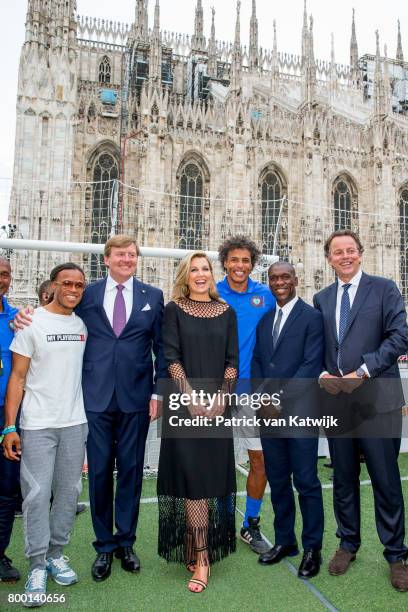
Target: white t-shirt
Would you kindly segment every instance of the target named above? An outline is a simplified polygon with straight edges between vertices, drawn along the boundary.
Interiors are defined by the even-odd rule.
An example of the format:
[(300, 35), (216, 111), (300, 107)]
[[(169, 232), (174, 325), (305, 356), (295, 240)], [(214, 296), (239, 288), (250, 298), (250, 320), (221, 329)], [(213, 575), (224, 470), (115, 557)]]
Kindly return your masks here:
[(40, 306), (36, 311), (31, 325), (17, 332), (10, 346), (11, 351), (30, 358), (31, 360), (25, 383), (25, 394), (22, 404), (20, 427), (27, 430), (34, 430), (48, 428), (59, 428), (86, 423), (81, 382), (83, 357), (87, 336), (87, 329), (81, 318), (74, 314), (68, 315), (53, 314)]

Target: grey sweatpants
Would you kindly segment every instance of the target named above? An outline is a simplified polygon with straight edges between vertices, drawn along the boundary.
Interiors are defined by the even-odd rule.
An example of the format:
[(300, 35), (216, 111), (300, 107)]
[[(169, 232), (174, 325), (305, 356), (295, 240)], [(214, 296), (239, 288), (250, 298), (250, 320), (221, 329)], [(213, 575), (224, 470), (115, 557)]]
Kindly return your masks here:
[[(68, 543), (76, 512), (77, 501), (82, 487), (81, 478), (88, 427), (86, 423), (69, 427), (34, 430), (21, 430), (22, 451), (20, 475), (23, 500), (23, 511), (25, 546), (25, 553), (30, 563), (30, 570), (36, 568), (45, 568), (47, 557), (59, 558), (62, 554), (62, 547)], [(50, 510), (51, 492), (53, 496), (53, 502)]]

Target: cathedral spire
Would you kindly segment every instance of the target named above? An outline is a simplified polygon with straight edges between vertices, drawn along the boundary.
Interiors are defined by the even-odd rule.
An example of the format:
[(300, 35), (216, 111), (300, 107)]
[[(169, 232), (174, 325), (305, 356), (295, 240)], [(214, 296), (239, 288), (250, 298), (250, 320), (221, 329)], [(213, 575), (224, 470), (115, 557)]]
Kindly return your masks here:
[(277, 49), (277, 32), (276, 21), (274, 18), (273, 23), (273, 41), (272, 60), (271, 73), (272, 81), (274, 81), (279, 72), (278, 52)]
[(398, 29), (397, 44), (397, 48), (396, 57), (397, 61), (402, 62), (404, 61), (403, 51), (402, 47), (401, 32), (400, 25), (400, 21), (398, 18)]
[(137, 0), (135, 12), (135, 31), (136, 37), (142, 40), (146, 40), (148, 36), (148, 0)]
[(157, 84), (161, 84), (161, 74), (162, 52), (160, 29), (160, 9), (159, 0), (156, 0), (154, 12), (154, 25), (151, 40), (149, 62), (149, 81)]
[(338, 81), (337, 76), (337, 72), (335, 60), (335, 54), (334, 35), (335, 34), (331, 33), (331, 49), (330, 72), (330, 93), (331, 101), (332, 103), (334, 98), (337, 90)]
[(358, 47), (356, 34), (355, 19), (355, 10), (353, 7), (352, 12), (352, 30), (350, 44), (350, 65), (353, 70), (358, 69), (358, 63), (359, 59), (358, 52)]
[(383, 76), (384, 90), (384, 99), (385, 109), (387, 113), (391, 108), (392, 99), (391, 98), (391, 87), (389, 75), (388, 55), (387, 50), (387, 46), (385, 43), (384, 48), (384, 72)]
[(207, 70), (208, 76), (215, 78), (217, 77), (217, 53), (215, 35), (215, 9), (213, 6), (211, 9), (212, 13), (211, 32), (208, 48), (208, 65)]
[(160, 7), (159, 0), (156, 0), (156, 2), (154, 12), (154, 20), (153, 35), (156, 39), (160, 34)]
[(204, 27), (203, 8), (201, 0), (197, 0), (195, 11), (194, 32), (191, 43), (194, 50), (205, 50), (205, 38), (203, 33)]
[(240, 48), (240, 10), (241, 4), (240, 0), (237, 1), (236, 10), (236, 23), (235, 30), (234, 47), (236, 48)]
[(240, 10), (241, 4), (240, 0), (238, 0), (236, 10), (236, 17), (235, 36), (233, 49), (232, 56), (231, 66), (230, 85), (230, 91), (233, 92), (238, 93), (241, 87), (242, 67), (242, 57), (240, 39)]
[(375, 115), (384, 115), (387, 113), (386, 106), (385, 94), (385, 90), (381, 67), (379, 33), (377, 29), (375, 33), (376, 37), (376, 56), (375, 61), (374, 84), (373, 98), (374, 106), (374, 111)]
[(306, 0), (304, 0), (303, 26), (302, 29), (302, 51), (301, 55), (302, 65), (305, 63), (308, 52), (308, 42), (309, 36), (308, 25), (307, 4)]
[(258, 40), (258, 21), (256, 15), (256, 0), (252, 0), (252, 13), (250, 21), (249, 49), (249, 67), (250, 71), (257, 70), (259, 63)]
[(310, 24), (307, 32), (306, 45), (305, 49), (306, 51), (304, 61), (302, 65), (303, 67), (303, 98), (308, 104), (312, 103), (315, 97), (316, 89), (316, 66), (314, 56), (313, 24), (313, 16), (310, 14)]

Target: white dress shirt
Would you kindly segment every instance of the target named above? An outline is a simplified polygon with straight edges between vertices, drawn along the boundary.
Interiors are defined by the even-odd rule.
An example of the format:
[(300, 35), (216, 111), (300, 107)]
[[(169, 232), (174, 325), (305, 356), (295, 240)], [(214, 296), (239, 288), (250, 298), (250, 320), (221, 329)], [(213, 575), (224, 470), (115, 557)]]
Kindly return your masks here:
[(350, 283), (351, 285), (348, 290), (349, 299), (350, 303), (350, 310), (353, 304), (358, 287), (362, 276), (362, 272), (361, 267), (356, 275), (347, 283), (338, 279), (338, 284), (335, 316), (336, 322), (337, 338), (339, 335), (339, 328), (340, 314), (341, 302), (344, 291), (344, 285)]
[[(350, 309), (352, 308), (353, 304), (358, 288), (362, 275), (361, 267), (354, 277), (347, 282), (343, 281), (338, 278), (338, 285), (336, 303), (336, 308), (335, 315), (336, 325), (337, 337), (339, 337), (339, 324), (340, 318), (341, 300), (344, 292), (343, 285), (350, 283), (351, 285), (348, 290), (349, 299), (350, 303)], [(370, 376), (368, 369), (364, 362), (361, 366), (365, 371), (368, 376)]]
[(123, 295), (125, 303), (126, 313), (126, 323), (128, 322), (133, 306), (133, 277), (131, 277), (126, 281), (122, 283), (117, 283), (108, 273), (107, 279), (103, 303), (104, 310), (110, 323), (113, 328), (113, 315), (114, 305), (117, 293), (116, 285), (121, 284), (124, 286)]
[(277, 320), (280, 309), (282, 312), (282, 317), (278, 337), (282, 331), (284, 325), (288, 317), (299, 298), (296, 296), (282, 307), (276, 305), (276, 311), (274, 320), (273, 325), (272, 332), (273, 334), (273, 329)]

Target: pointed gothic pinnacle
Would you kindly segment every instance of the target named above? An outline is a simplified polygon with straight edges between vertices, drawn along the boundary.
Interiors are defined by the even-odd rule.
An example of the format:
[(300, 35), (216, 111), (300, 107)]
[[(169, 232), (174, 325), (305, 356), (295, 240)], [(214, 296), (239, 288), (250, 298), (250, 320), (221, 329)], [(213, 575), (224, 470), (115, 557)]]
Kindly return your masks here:
[(155, 8), (154, 13), (154, 29), (157, 33), (160, 29), (160, 5), (159, 0), (156, 0)]
[(211, 38), (214, 39), (215, 37), (215, 8), (213, 7), (211, 7), (212, 16), (211, 31)]
[(380, 48), (379, 37), (379, 33), (378, 28), (375, 32), (376, 40), (376, 58), (379, 59), (380, 57)]
[(401, 32), (400, 25), (400, 21), (398, 18), (398, 27), (397, 44), (397, 48), (396, 57), (397, 61), (402, 62), (404, 61), (403, 51), (402, 47)]
[(303, 23), (304, 27), (307, 27), (307, 0), (304, 0), (304, 6)]
[(235, 44), (239, 45), (240, 43), (240, 10), (241, 4), (240, 0), (237, 1), (236, 10), (236, 19), (235, 38)]
[(334, 39), (334, 34), (332, 31), (331, 36), (331, 62), (334, 66), (335, 62), (335, 56)]
[(277, 32), (276, 23), (276, 19), (274, 19), (273, 22), (273, 51), (275, 55), (277, 52)]

